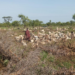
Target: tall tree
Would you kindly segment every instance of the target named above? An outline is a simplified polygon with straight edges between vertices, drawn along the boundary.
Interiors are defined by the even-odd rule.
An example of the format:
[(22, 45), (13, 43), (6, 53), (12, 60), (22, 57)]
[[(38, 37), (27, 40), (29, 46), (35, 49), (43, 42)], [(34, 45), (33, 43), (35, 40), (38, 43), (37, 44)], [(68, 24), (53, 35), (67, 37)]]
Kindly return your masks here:
[(74, 23), (71, 19), (70, 24), (72, 25)]
[(46, 23), (48, 27), (49, 26), (51, 25), (51, 20), (48, 20), (50, 21)]
[(34, 28), (34, 26), (38, 26), (42, 25), (43, 22), (38, 20), (38, 19), (34, 20), (32, 21), (33, 25)]
[(6, 23), (6, 17), (4, 16), (5, 17), (1, 17), (3, 18), (5, 23)]
[(75, 20), (75, 13), (72, 18)]
[(51, 19), (49, 22), (51, 23)]
[(67, 25), (70, 25), (70, 22), (66, 22)]
[(12, 24), (12, 26), (16, 27), (14, 26), (19, 26), (19, 21), (13, 21)]
[(25, 27), (28, 21), (29, 22), (30, 21), (28, 17), (21, 14), (17, 16), (20, 18), (21, 18), (21, 22), (24, 26)]
[(4, 21), (8, 27), (11, 25), (9, 21), (12, 21), (12, 17), (10, 16), (8, 16), (4, 17), (6, 16), (2, 17), (4, 20)]
[(12, 17), (10, 16), (4, 17), (6, 16), (2, 17), (3, 18), (5, 23), (7, 22), (10, 23), (8, 22), (12, 20)]

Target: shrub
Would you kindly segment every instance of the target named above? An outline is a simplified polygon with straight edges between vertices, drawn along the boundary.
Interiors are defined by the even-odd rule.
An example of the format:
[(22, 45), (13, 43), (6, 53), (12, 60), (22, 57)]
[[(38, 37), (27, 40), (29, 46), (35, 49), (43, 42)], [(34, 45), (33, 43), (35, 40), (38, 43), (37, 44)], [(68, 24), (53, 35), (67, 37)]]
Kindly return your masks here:
[(5, 59), (3, 63), (5, 67), (6, 65), (7, 67), (7, 65), (9, 61), (8, 59)]
[(41, 59), (43, 62), (45, 58), (46, 59), (48, 55), (48, 53), (44, 51), (41, 53)]
[(63, 66), (61, 62), (62, 61), (56, 60), (55, 62), (57, 66), (63, 68)]
[(55, 60), (54, 56), (50, 56), (48, 59), (49, 62), (54, 62)]
[(71, 59), (73, 60), (71, 61), (75, 63), (75, 59)]
[(45, 67), (45, 64), (40, 65), (43, 67)]
[(63, 62), (64, 68), (65, 66), (68, 70), (71, 66), (71, 63), (67, 62)]

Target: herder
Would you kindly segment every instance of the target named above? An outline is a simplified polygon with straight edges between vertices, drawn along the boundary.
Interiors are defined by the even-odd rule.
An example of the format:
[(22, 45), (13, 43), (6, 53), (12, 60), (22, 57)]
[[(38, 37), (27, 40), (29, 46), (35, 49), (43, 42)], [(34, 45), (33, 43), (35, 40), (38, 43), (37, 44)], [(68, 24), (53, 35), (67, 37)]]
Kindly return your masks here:
[(30, 41), (30, 33), (27, 27), (27, 30), (25, 32), (26, 40)]
[(74, 37), (74, 34), (72, 30), (71, 32), (71, 39), (75, 38)]

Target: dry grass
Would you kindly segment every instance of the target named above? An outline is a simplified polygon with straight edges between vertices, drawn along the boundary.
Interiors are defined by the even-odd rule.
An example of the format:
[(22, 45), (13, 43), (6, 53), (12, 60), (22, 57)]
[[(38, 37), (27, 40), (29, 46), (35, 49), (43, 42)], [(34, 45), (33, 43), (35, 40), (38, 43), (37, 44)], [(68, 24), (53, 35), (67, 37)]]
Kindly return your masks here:
[[(62, 40), (56, 43), (57, 42), (50, 43), (52, 44), (48, 44), (42, 45), (40, 43), (38, 48), (34, 47), (36, 48), (32, 48), (32, 44), (27, 42), (28, 46), (28, 47), (21, 46), (23, 45), (19, 42), (16, 42), (15, 38), (14, 40), (14, 35), (12, 38), (10, 35), (15, 33), (13, 32), (17, 33), (17, 35), (23, 34), (23, 32), (20, 32), (23, 30), (7, 31), (3, 31), (3, 29), (0, 33), (0, 52), (3, 56), (4, 54), (4, 57), (8, 57), (6, 58), (10, 57), (10, 59), (8, 63), (8, 64), (4, 70), (0, 71), (1, 73), (2, 71), (3, 75), (14, 75), (16, 72), (17, 74), (15, 75), (18, 75), (19, 72), (20, 74), (21, 75), (53, 75), (53, 73), (57, 73), (58, 71), (62, 72), (63, 68), (66, 72), (64, 73), (68, 73), (67, 72), (70, 67), (70, 70), (72, 65), (75, 69), (75, 58), (74, 60), (75, 56), (73, 55), (68, 55), (70, 56), (65, 55), (65, 53), (73, 51), (71, 52), (74, 52), (75, 46), (75, 39), (66, 41), (62, 41)], [(47, 30), (46, 34), (48, 32)], [(35, 34), (37, 34), (36, 32)]]

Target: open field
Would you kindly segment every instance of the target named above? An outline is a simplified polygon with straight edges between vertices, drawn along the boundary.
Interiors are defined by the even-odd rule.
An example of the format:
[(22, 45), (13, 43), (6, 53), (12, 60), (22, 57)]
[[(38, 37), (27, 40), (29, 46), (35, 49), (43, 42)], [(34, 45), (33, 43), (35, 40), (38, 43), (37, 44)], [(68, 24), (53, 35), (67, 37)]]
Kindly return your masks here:
[(50, 0), (0, 0), (0, 10), (1, 8), (0, 15), (1, 13), (0, 18), (0, 75), (75, 75), (75, 0), (54, 0), (56, 1)]
[[(27, 30), (22, 27), (13, 27), (9, 28), (3, 27), (0, 28), (0, 74), (3, 75), (75, 75), (75, 27), (61, 26), (63, 27), (58, 26), (60, 27), (54, 26), (50, 26), (52, 27), (33, 27), (35, 28), (29, 27), (29, 29), (31, 36), (31, 41), (29, 42), (25, 40), (24, 41), (24, 36), (25, 32), (23, 31)], [(70, 33), (73, 31), (73, 34)]]

